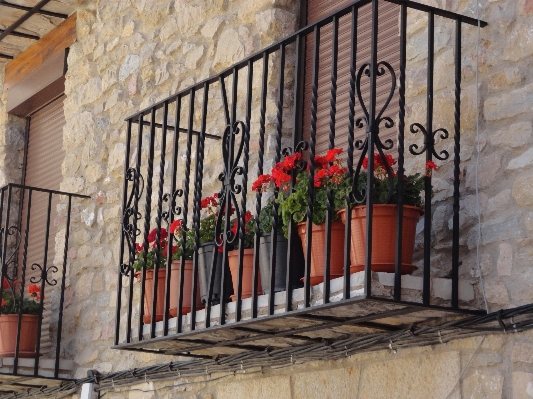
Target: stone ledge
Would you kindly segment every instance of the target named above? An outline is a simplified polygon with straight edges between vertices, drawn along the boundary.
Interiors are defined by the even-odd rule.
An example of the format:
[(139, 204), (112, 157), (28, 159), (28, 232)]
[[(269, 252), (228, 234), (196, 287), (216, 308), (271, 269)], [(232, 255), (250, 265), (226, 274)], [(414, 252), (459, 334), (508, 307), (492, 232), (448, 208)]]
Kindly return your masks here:
[[(38, 375), (41, 377), (54, 378), (55, 359), (41, 358), (39, 361)], [(18, 375), (33, 375), (34, 371), (35, 361), (33, 358), (19, 358), (18, 363)], [(59, 372), (58, 379), (72, 379), (71, 373), (75, 367), (75, 363), (71, 360), (60, 359), (59, 366)], [(0, 358), (0, 381), (2, 378), (1, 374), (13, 374), (14, 358), (10, 357), (8, 358)]]
[[(402, 300), (420, 303), (424, 277), (405, 275), (402, 278)], [(385, 298), (390, 298), (391, 290), (394, 285), (394, 273), (373, 273), (372, 289), (376, 296), (381, 296)], [(451, 300), (451, 280), (442, 278), (431, 278), (431, 299), (447, 301)], [(459, 294), (460, 306), (464, 308), (473, 308), (472, 303), (475, 299), (475, 293), (473, 287), (474, 282), (459, 280)], [(350, 274), (350, 298), (364, 297), (364, 283), (365, 271)], [(330, 302), (342, 302), (343, 296), (344, 276), (330, 280)], [(324, 304), (323, 298), (324, 282), (311, 287), (310, 307)], [(304, 309), (304, 288), (294, 289), (292, 295), (292, 310)], [(274, 304), (274, 314), (280, 315), (285, 313), (285, 303), (286, 291), (275, 293)], [(257, 319), (268, 315), (268, 293), (257, 297)], [(249, 298), (242, 300), (241, 320), (250, 320), (252, 300)], [(235, 323), (236, 303), (232, 302), (226, 304), (226, 324)], [(215, 305), (211, 309), (210, 325), (214, 327), (220, 324), (220, 305)], [(196, 312), (196, 330), (205, 329), (206, 310), (202, 309)], [(183, 331), (190, 331), (191, 313), (182, 316)], [(177, 318), (172, 318), (168, 321), (169, 333), (174, 334), (177, 330)], [(156, 322), (156, 337), (163, 336), (163, 322)], [(143, 337), (150, 339), (151, 324), (145, 324), (143, 328)], [(131, 336), (133, 342), (138, 341), (138, 330), (133, 327)]]

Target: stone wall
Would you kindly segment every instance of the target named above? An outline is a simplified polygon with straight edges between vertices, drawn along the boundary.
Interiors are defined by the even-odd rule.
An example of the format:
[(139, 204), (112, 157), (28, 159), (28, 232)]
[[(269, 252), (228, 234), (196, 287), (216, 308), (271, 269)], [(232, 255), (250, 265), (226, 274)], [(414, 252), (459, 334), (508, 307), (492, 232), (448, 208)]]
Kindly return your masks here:
[[(166, 362), (169, 358), (108, 349), (113, 343), (120, 230), (122, 186), (126, 128), (124, 118), (227, 67), (297, 29), (297, 0), (142, 0), (86, 1), (78, 10), (77, 41), (70, 49), (66, 82), (64, 145), (66, 153), (61, 190), (92, 195), (92, 200), (81, 204), (76, 210), (70, 245), (63, 345), (66, 357), (76, 361), (75, 377), (83, 377), (89, 368), (105, 373)], [(479, 91), (480, 141), (476, 143), (475, 114), (475, 28), (464, 28), (462, 150), (461, 271), (462, 277), (479, 278), (476, 260), (477, 222), (475, 178), (478, 169), (481, 228), (479, 259), (490, 311), (533, 302), (531, 260), (533, 217), (533, 168), (531, 103), (533, 96), (533, 78), (529, 72), (533, 57), (533, 41), (528, 31), (533, 19), (533, 6), (529, 0), (495, 0), (483, 3), (482, 18), (490, 23), (481, 32)], [(126, 392), (108, 392), (109, 397), (125, 398), (165, 397), (202, 398), (252, 397), (263, 398), (383, 397), (446, 398), (479, 343), (480, 336), (430, 348), (405, 349), (395, 354), (386, 351), (355, 356), (342, 361), (301, 365), (281, 370), (265, 370), (263, 374), (230, 376), (216, 382), (174, 380), (155, 384), (141, 384)], [(487, 337), (451, 398), (533, 398), (533, 360), (530, 333)], [(409, 33), (413, 36), (408, 58), (414, 74), (408, 76), (408, 121), (424, 121), (426, 21), (418, 13), (410, 13)], [(440, 254), (449, 253), (451, 165), (448, 161), (435, 178), (435, 276), (444, 277), (449, 267), (449, 258)], [(453, 33), (451, 25), (437, 30), (436, 85), (437, 124), (452, 131), (451, 72)], [(24, 123), (4, 113), (5, 93), (0, 96), (0, 150), (0, 183), (20, 180), (20, 169), (5, 166), (21, 164)], [(474, 1), (429, 1), (425, 2), (472, 16)], [(213, 167), (212, 180), (217, 173), (218, 150), (211, 151), (205, 168)], [(407, 164), (414, 169), (421, 166), (419, 159)], [(158, 393), (149, 395), (141, 391), (158, 388)], [(275, 103), (275, 93), (269, 93), (269, 104)], [(453, 144), (442, 144), (451, 152)], [(483, 290), (475, 283), (478, 294)]]
[[(92, 368), (107, 372), (166, 361), (164, 358), (109, 350), (113, 342), (115, 318), (116, 290), (121, 213), (122, 189), (126, 126), (124, 118), (227, 67), (296, 29), (298, 8), (295, 2), (275, 0), (239, 1), (216, 0), (196, 1), (177, 0), (131, 1), (86, 2), (78, 11), (77, 33), (78, 41), (70, 49), (66, 82), (64, 145), (66, 156), (63, 166), (64, 179), (61, 185), (61, 190), (87, 194), (93, 196), (93, 202), (85, 203), (79, 211), (80, 217), (73, 220), (69, 257), (68, 305), (64, 317), (68, 321), (62, 344), (66, 351), (65, 357), (72, 357), (79, 366), (75, 377), (84, 376), (87, 369)], [(218, 142), (215, 148), (206, 148), (206, 186), (211, 189), (204, 194), (213, 194), (216, 177), (220, 172), (220, 150)], [(221, 112), (220, 92), (211, 100)], [(271, 107), (276, 96), (271, 92), (268, 100)], [(156, 145), (156, 160), (160, 152), (159, 141)], [(270, 79), (277, 79), (274, 67)], [(242, 112), (244, 104), (239, 104), (238, 113)], [(272, 127), (273, 121), (266, 121)]]
[[(518, 334), (482, 336), (454, 341), (436, 346), (394, 351), (386, 350), (352, 356), (342, 360), (327, 362), (314, 362), (293, 366), (287, 358), (287, 366), (276, 369), (256, 369), (234, 374), (215, 374), (194, 378), (176, 378), (172, 381), (148, 382), (141, 381), (131, 386), (104, 390), (107, 396), (118, 399), (182, 398), (187, 399), (307, 399), (311, 398), (360, 399), (386, 399), (395, 398), (426, 399), (502, 399), (525, 399), (533, 396), (533, 357), (532, 332)], [(463, 370), (468, 363), (469, 367), (460, 378)]]
[(0, 132), (3, 132), (0, 135), (0, 187), (10, 183), (21, 183), (22, 175), (22, 168), (24, 155), (25, 121), (24, 119), (7, 114), (6, 109), (7, 97), (7, 93), (4, 89), (4, 72), (5, 64), (0, 64)]

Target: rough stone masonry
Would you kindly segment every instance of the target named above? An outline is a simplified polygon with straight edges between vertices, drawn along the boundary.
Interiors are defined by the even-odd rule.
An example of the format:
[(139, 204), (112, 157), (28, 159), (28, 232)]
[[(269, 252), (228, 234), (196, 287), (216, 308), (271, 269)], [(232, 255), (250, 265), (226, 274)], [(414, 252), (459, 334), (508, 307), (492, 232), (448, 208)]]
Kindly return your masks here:
[[(63, 178), (61, 190), (92, 195), (93, 201), (74, 210), (69, 257), (64, 339), (65, 357), (75, 360), (74, 377), (84, 377), (90, 368), (104, 373), (166, 362), (166, 357), (109, 350), (113, 342), (125, 137), (125, 117), (219, 71), (298, 29), (299, 2), (295, 0), (97, 0), (80, 2), (77, 23), (77, 42), (70, 48), (66, 85)], [(480, 32), (478, 85), (476, 89), (476, 27), (464, 27), (463, 38), (462, 146), (461, 275), (479, 281), (476, 258), (478, 215), (481, 221), (479, 260), (490, 311), (533, 303), (533, 173), (532, 129), (533, 68), (533, 2), (529, 0), (481, 0), (481, 18), (490, 24)], [(206, 378), (148, 383), (105, 393), (111, 398), (184, 398), (188, 399), (263, 398), (446, 398), (471, 358), (471, 363), (450, 398), (533, 398), (533, 332), (488, 336), (472, 359), (481, 337), (460, 340), (444, 345), (403, 350), (396, 353), (382, 351), (354, 356), (341, 361), (311, 363), (246, 375), (220, 375), (221, 379), (209, 383)], [(427, 22), (418, 12), (409, 13), (408, 65), (412, 72), (407, 76), (408, 123), (424, 119), (427, 45)], [(0, 184), (20, 181), (24, 142), (24, 122), (5, 113), (4, 70), (0, 69)], [(451, 127), (453, 112), (453, 28), (444, 24), (436, 32), (435, 108), (440, 110), (434, 124)], [(437, 278), (449, 261), (443, 254), (450, 243), (450, 207), (439, 202), (452, 194), (451, 164), (444, 164), (435, 180), (435, 260)], [(422, 2), (474, 17), (475, 1), (426, 0)], [(212, 170), (212, 181), (218, 173), (216, 151), (208, 152), (205, 168)], [(408, 160), (408, 167), (417, 168), (419, 160)], [(475, 189), (476, 175), (479, 188), (479, 209)], [(269, 93), (269, 103), (275, 103), (275, 93)], [(479, 297), (482, 293), (479, 284), (473, 285)], [(479, 139), (476, 134), (476, 116), (479, 120)]]

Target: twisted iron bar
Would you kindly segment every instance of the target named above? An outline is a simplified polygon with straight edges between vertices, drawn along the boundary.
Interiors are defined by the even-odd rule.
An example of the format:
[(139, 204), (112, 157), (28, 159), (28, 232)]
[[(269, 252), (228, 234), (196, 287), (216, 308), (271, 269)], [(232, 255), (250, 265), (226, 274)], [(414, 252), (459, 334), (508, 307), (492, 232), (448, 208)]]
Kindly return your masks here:
[[(136, 246), (135, 248), (136, 237), (140, 235), (141, 231), (136, 226), (138, 220), (142, 219), (142, 215), (132, 203), (135, 198), (138, 202), (144, 190), (144, 179), (140, 173), (134, 168), (132, 167), (127, 170), (126, 175), (126, 180), (133, 182), (130, 194), (123, 214), (122, 223), (122, 233), (128, 246), (128, 263), (121, 263), (121, 274), (127, 277), (133, 269), (132, 267), (136, 257)], [(134, 195), (137, 188), (138, 190), (138, 195)]]
[[(15, 281), (18, 277), (18, 273), (17, 260), (16, 256), (18, 253), (21, 241), (21, 233), (18, 227), (14, 226), (11, 226), (7, 228), (7, 231), (4, 226), (0, 230), (0, 237), (7, 233), (8, 236), (15, 236), (15, 243), (14, 248), (12, 253), (9, 257), (5, 262), (3, 266), (4, 276), (8, 282), (11, 281), (11, 282)], [(7, 248), (4, 248), (4, 250), (7, 254)], [(12, 274), (10, 276), (9, 271), (11, 270)], [(11, 264), (15, 267), (10, 267)]]

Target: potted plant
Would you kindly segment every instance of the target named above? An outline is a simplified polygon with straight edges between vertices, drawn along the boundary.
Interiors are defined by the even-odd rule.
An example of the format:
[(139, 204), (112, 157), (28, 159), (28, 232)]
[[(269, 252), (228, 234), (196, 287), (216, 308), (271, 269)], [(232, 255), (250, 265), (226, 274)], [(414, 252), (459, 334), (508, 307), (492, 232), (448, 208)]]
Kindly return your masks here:
[[(254, 258), (254, 226), (255, 222), (251, 213), (246, 211), (245, 217), (244, 236), (243, 240), (237, 240), (235, 247), (237, 248), (228, 252), (228, 261), (233, 283), (233, 292), (236, 294), (238, 286), (239, 258), (239, 249), (241, 245), (243, 246), (242, 269), (242, 285), (241, 298), (244, 299), (252, 297), (253, 278)], [(234, 235), (238, 235), (237, 226), (237, 219), (233, 219), (231, 229)], [(262, 291), (260, 275), (259, 275), (257, 288), (258, 292)], [(235, 300), (237, 295), (231, 295), (231, 299)]]
[[(259, 216), (259, 226), (260, 230), (259, 245), (259, 264), (263, 293), (270, 293), (270, 279), (272, 236), (272, 228), (274, 200), (270, 200), (261, 210)], [(283, 224), (283, 220), (279, 214), (277, 220), (277, 224), (278, 228), (276, 236), (276, 258), (274, 262), (275, 268), (275, 277), (274, 292), (284, 291), (286, 287), (287, 257), (288, 249), (288, 240), (283, 233), (287, 229)], [(291, 245), (291, 259), (290, 263), (291, 285), (293, 289), (299, 288), (303, 285), (300, 280), (304, 273), (304, 260), (300, 238), (293, 234)], [(273, 184), (269, 175), (262, 175), (253, 183), (252, 190), (257, 191), (265, 192), (271, 189)]]
[[(332, 193), (333, 205), (333, 220), (331, 224), (330, 279), (343, 276), (343, 262), (344, 228), (335, 212), (344, 206), (346, 188), (351, 184), (346, 177), (346, 171), (338, 157), (342, 150), (335, 148), (330, 150), (323, 156), (315, 156), (314, 161), (314, 192), (312, 206), (311, 268), (310, 279), (312, 286), (321, 283), (324, 279), (324, 252), (326, 236), (327, 195), (329, 189)], [(297, 230), (301, 240), (304, 254), (306, 254), (307, 217), (308, 195), (308, 174), (302, 167), (302, 158), (299, 152), (285, 157), (284, 161), (276, 164), (272, 171), (271, 177), (276, 185), (280, 189), (276, 200), (280, 206), (280, 210), (283, 221), (283, 226), (287, 226), (292, 218), (297, 224)], [(296, 182), (291, 191), (289, 190), (292, 170), (299, 170), (296, 176)]]
[[(382, 158), (379, 153), (374, 153), (374, 193), (372, 243), (371, 271), (394, 273), (395, 269), (397, 202), (397, 183), (399, 178), (392, 168), (397, 163), (389, 153)], [(427, 161), (425, 175), (419, 173), (402, 176), (404, 182), (403, 187), (402, 248), (402, 259), (401, 274), (411, 274), (416, 268), (412, 262), (416, 229), (420, 217), (423, 213), (421, 206), (421, 193), (424, 189), (424, 177), (431, 176), (432, 170), (438, 170), (437, 166), (433, 162)], [(350, 256), (352, 273), (364, 270), (366, 233), (366, 205), (352, 207), (351, 224), (351, 243)], [(357, 183), (357, 190), (361, 192), (366, 189), (367, 177), (368, 159), (364, 158), (362, 165), (363, 169)], [(390, 184), (386, 165), (393, 171), (393, 194), (389, 196)], [(338, 212), (345, 224), (345, 209)]]
[[(146, 256), (146, 267), (144, 301), (144, 313), (143, 320), (145, 324), (151, 322), (151, 315), (153, 299), (153, 282), (157, 248), (157, 229), (153, 229), (148, 236), (148, 250)], [(164, 316), (164, 303), (166, 283), (166, 261), (168, 253), (168, 231), (164, 228), (160, 228), (159, 263), (157, 266), (157, 277), (158, 279), (156, 305), (156, 321), (162, 321)], [(181, 250), (178, 240), (178, 245), (172, 246), (172, 261), (170, 266), (171, 272), (170, 279), (169, 314), (172, 318), (177, 316), (177, 307), (179, 291), (179, 285)], [(191, 311), (192, 273), (192, 250), (188, 245), (184, 252), (185, 261), (183, 289), (182, 314), (185, 314)], [(133, 267), (138, 281), (140, 282), (142, 277), (143, 251), (143, 244), (136, 244), (137, 254)], [(177, 220), (172, 223), (170, 227), (171, 233), (178, 235), (181, 231), (181, 220)], [(197, 303), (197, 309), (201, 307), (201, 302), (198, 296)]]
[[(202, 213), (199, 225), (199, 241), (200, 245), (198, 251), (198, 266), (201, 300), (204, 305), (207, 304), (208, 294), (208, 283), (214, 255), (216, 250), (218, 252), (211, 303), (213, 305), (220, 303), (220, 293), (223, 262), (222, 251), (222, 247), (217, 247), (215, 243), (215, 232), (218, 215), (220, 209), (218, 193), (216, 193), (201, 200), (201, 209)], [(225, 285), (225, 300), (227, 301), (233, 293), (233, 289), (229, 274), (227, 274), (224, 279)], [(194, 238), (194, 231), (190, 229), (190, 236), (188, 241), (193, 242)]]
[(16, 349), (16, 340), (17, 336), (19, 312), (21, 312), (21, 322), (19, 344), (19, 357), (34, 357), (36, 352), (38, 323), (41, 312), (41, 287), (36, 285), (29, 285), (28, 290), (30, 298), (22, 298), (21, 292), (22, 288), (18, 280), (10, 281), (5, 278), (3, 280), (3, 291), (0, 309), (0, 357), (14, 357)]

